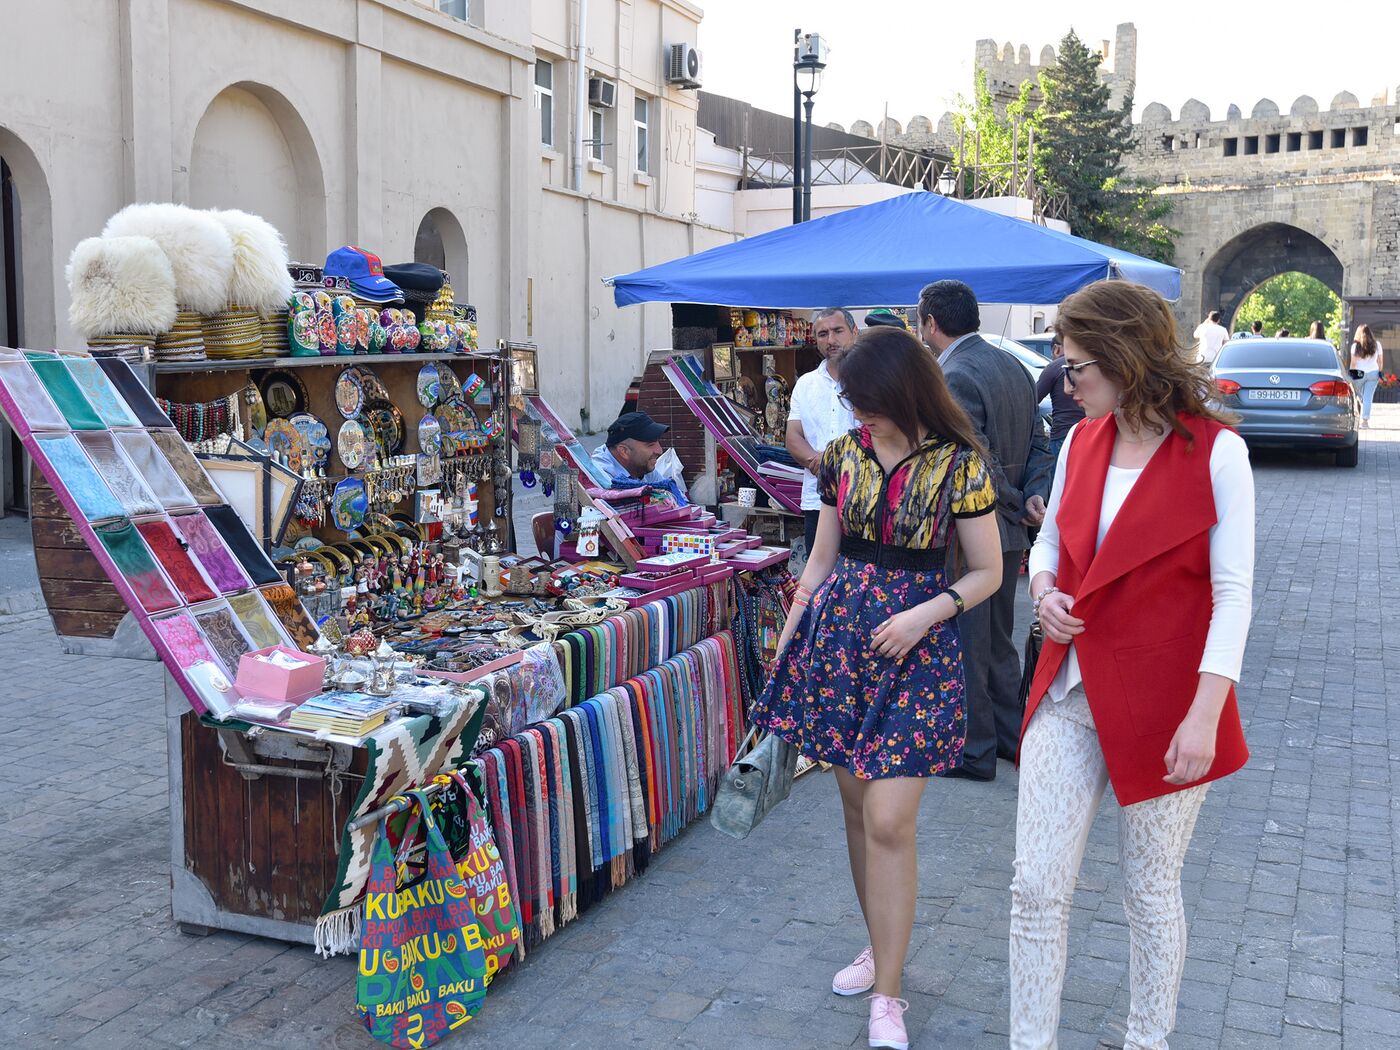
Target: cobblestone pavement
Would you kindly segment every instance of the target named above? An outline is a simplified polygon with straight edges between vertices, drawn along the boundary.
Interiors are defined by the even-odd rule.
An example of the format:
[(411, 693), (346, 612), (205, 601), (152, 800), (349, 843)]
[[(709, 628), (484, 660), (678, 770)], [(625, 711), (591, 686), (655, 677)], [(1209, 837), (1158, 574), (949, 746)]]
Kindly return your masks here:
[[(1354, 471), (1309, 456), (1257, 455), (1259, 514), (1256, 612), (1241, 698), (1254, 758), (1244, 772), (1211, 788), (1184, 873), (1192, 938), (1173, 1050), (1400, 1047), (1400, 987), (1397, 983), (1395, 779), (1400, 778), (1400, 710), (1386, 704), (1400, 689), (1395, 492), (1400, 483), (1400, 408), (1384, 406)], [(154, 665), (60, 656), (42, 616), (0, 617), (8, 687), (0, 701), (0, 857), (0, 1048), (374, 1047), (353, 1019), (353, 963), (318, 961), (309, 949), (229, 933), (189, 939), (169, 921), (165, 756), (159, 675)], [(646, 875), (569, 926), (494, 985), (483, 1014), (447, 1046), (812, 1048), (863, 1046), (865, 1003), (830, 995), (829, 976), (865, 943), (846, 873), (835, 790), (828, 776), (810, 776), (746, 844), (731, 842), (701, 824), (664, 849)], [(1016, 775), (1004, 764), (996, 783), (933, 782), (921, 813), (921, 896), (906, 980), (914, 1047), (989, 1048), (1006, 1046), (1006, 939)], [(1074, 905), (1061, 1048), (1119, 1047), (1127, 1004), (1127, 934), (1115, 864), (1115, 808), (1107, 806), (1094, 828)]]

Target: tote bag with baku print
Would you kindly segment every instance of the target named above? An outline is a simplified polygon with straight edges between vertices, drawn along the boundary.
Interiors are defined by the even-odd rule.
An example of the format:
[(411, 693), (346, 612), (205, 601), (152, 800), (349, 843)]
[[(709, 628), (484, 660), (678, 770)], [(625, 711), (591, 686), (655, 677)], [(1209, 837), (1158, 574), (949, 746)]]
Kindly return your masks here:
[(420, 791), (408, 794), (416, 810), (405, 829), (400, 852), (406, 854), (413, 842), (415, 825), (422, 828), (426, 842), (422, 866), (405, 866), (405, 881), (400, 882), (398, 861), (389, 840), (386, 822), (382, 820), (372, 853), (362, 925), (356, 1007), (372, 1037), (398, 1048), (427, 1047), (466, 1023), (478, 1011), (486, 995), (486, 962), (481, 933), (469, 899), (469, 890), (459, 875), (427, 799)]

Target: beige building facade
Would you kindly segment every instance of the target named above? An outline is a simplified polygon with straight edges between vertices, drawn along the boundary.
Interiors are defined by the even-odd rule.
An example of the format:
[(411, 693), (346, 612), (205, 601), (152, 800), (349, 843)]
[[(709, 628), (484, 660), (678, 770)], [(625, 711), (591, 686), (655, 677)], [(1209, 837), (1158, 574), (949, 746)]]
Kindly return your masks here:
[(662, 306), (617, 310), (600, 279), (732, 240), (733, 233), (695, 221), (695, 92), (666, 81), (666, 56), (673, 43), (694, 48), (701, 11), (684, 0), (50, 0), (0, 0), (0, 15), (11, 43), (0, 71), (0, 158), (5, 164), (5, 342), (44, 347), (81, 345), (67, 323), (66, 261), (73, 247), (128, 202), (164, 200), (255, 211), (282, 229), (295, 260), (318, 263), (335, 247), (351, 242), (378, 253), (385, 262), (434, 261), (451, 273), (458, 299), (477, 306), (482, 337), (538, 343), (541, 387), (571, 423), (605, 427), (649, 349), (669, 343), (670, 311)]

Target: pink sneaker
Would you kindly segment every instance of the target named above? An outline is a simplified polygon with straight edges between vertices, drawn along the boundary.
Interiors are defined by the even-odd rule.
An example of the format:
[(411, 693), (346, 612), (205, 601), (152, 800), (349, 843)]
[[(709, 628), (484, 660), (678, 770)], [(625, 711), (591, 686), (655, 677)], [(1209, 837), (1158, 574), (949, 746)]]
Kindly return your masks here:
[(852, 963), (837, 973), (833, 979), (832, 990), (835, 994), (846, 996), (859, 995), (873, 988), (875, 980), (875, 970), (872, 947), (867, 945)]
[(890, 1048), (890, 1050), (908, 1050), (909, 1045), (907, 1032), (903, 1019), (903, 1012), (909, 1007), (907, 1001), (878, 994), (869, 997), (871, 1003), (868, 1033), (868, 1045), (873, 1048)]

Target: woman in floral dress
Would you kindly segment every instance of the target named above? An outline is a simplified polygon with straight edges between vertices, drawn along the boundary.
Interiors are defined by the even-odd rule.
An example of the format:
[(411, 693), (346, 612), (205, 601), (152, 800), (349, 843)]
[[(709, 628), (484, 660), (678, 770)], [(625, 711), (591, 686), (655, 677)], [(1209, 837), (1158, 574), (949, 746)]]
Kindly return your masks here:
[[(826, 446), (818, 475), (822, 506), (815, 544), (783, 632), (775, 671), (756, 707), (754, 719), (811, 757), (833, 764), (841, 793), (852, 877), (872, 944), (832, 982), (835, 993), (853, 996), (873, 989), (869, 1046), (907, 1048), (900, 977), (913, 924), (917, 881), (916, 820), (926, 778), (958, 766), (965, 735), (964, 682), (956, 615), (993, 594), (1001, 581), (1001, 555), (992, 478), (967, 415), (953, 399), (931, 354), (907, 331), (884, 327), (864, 330), (840, 366), (840, 384), (860, 426)], [(944, 570), (953, 537), (969, 570), (950, 585)]]

